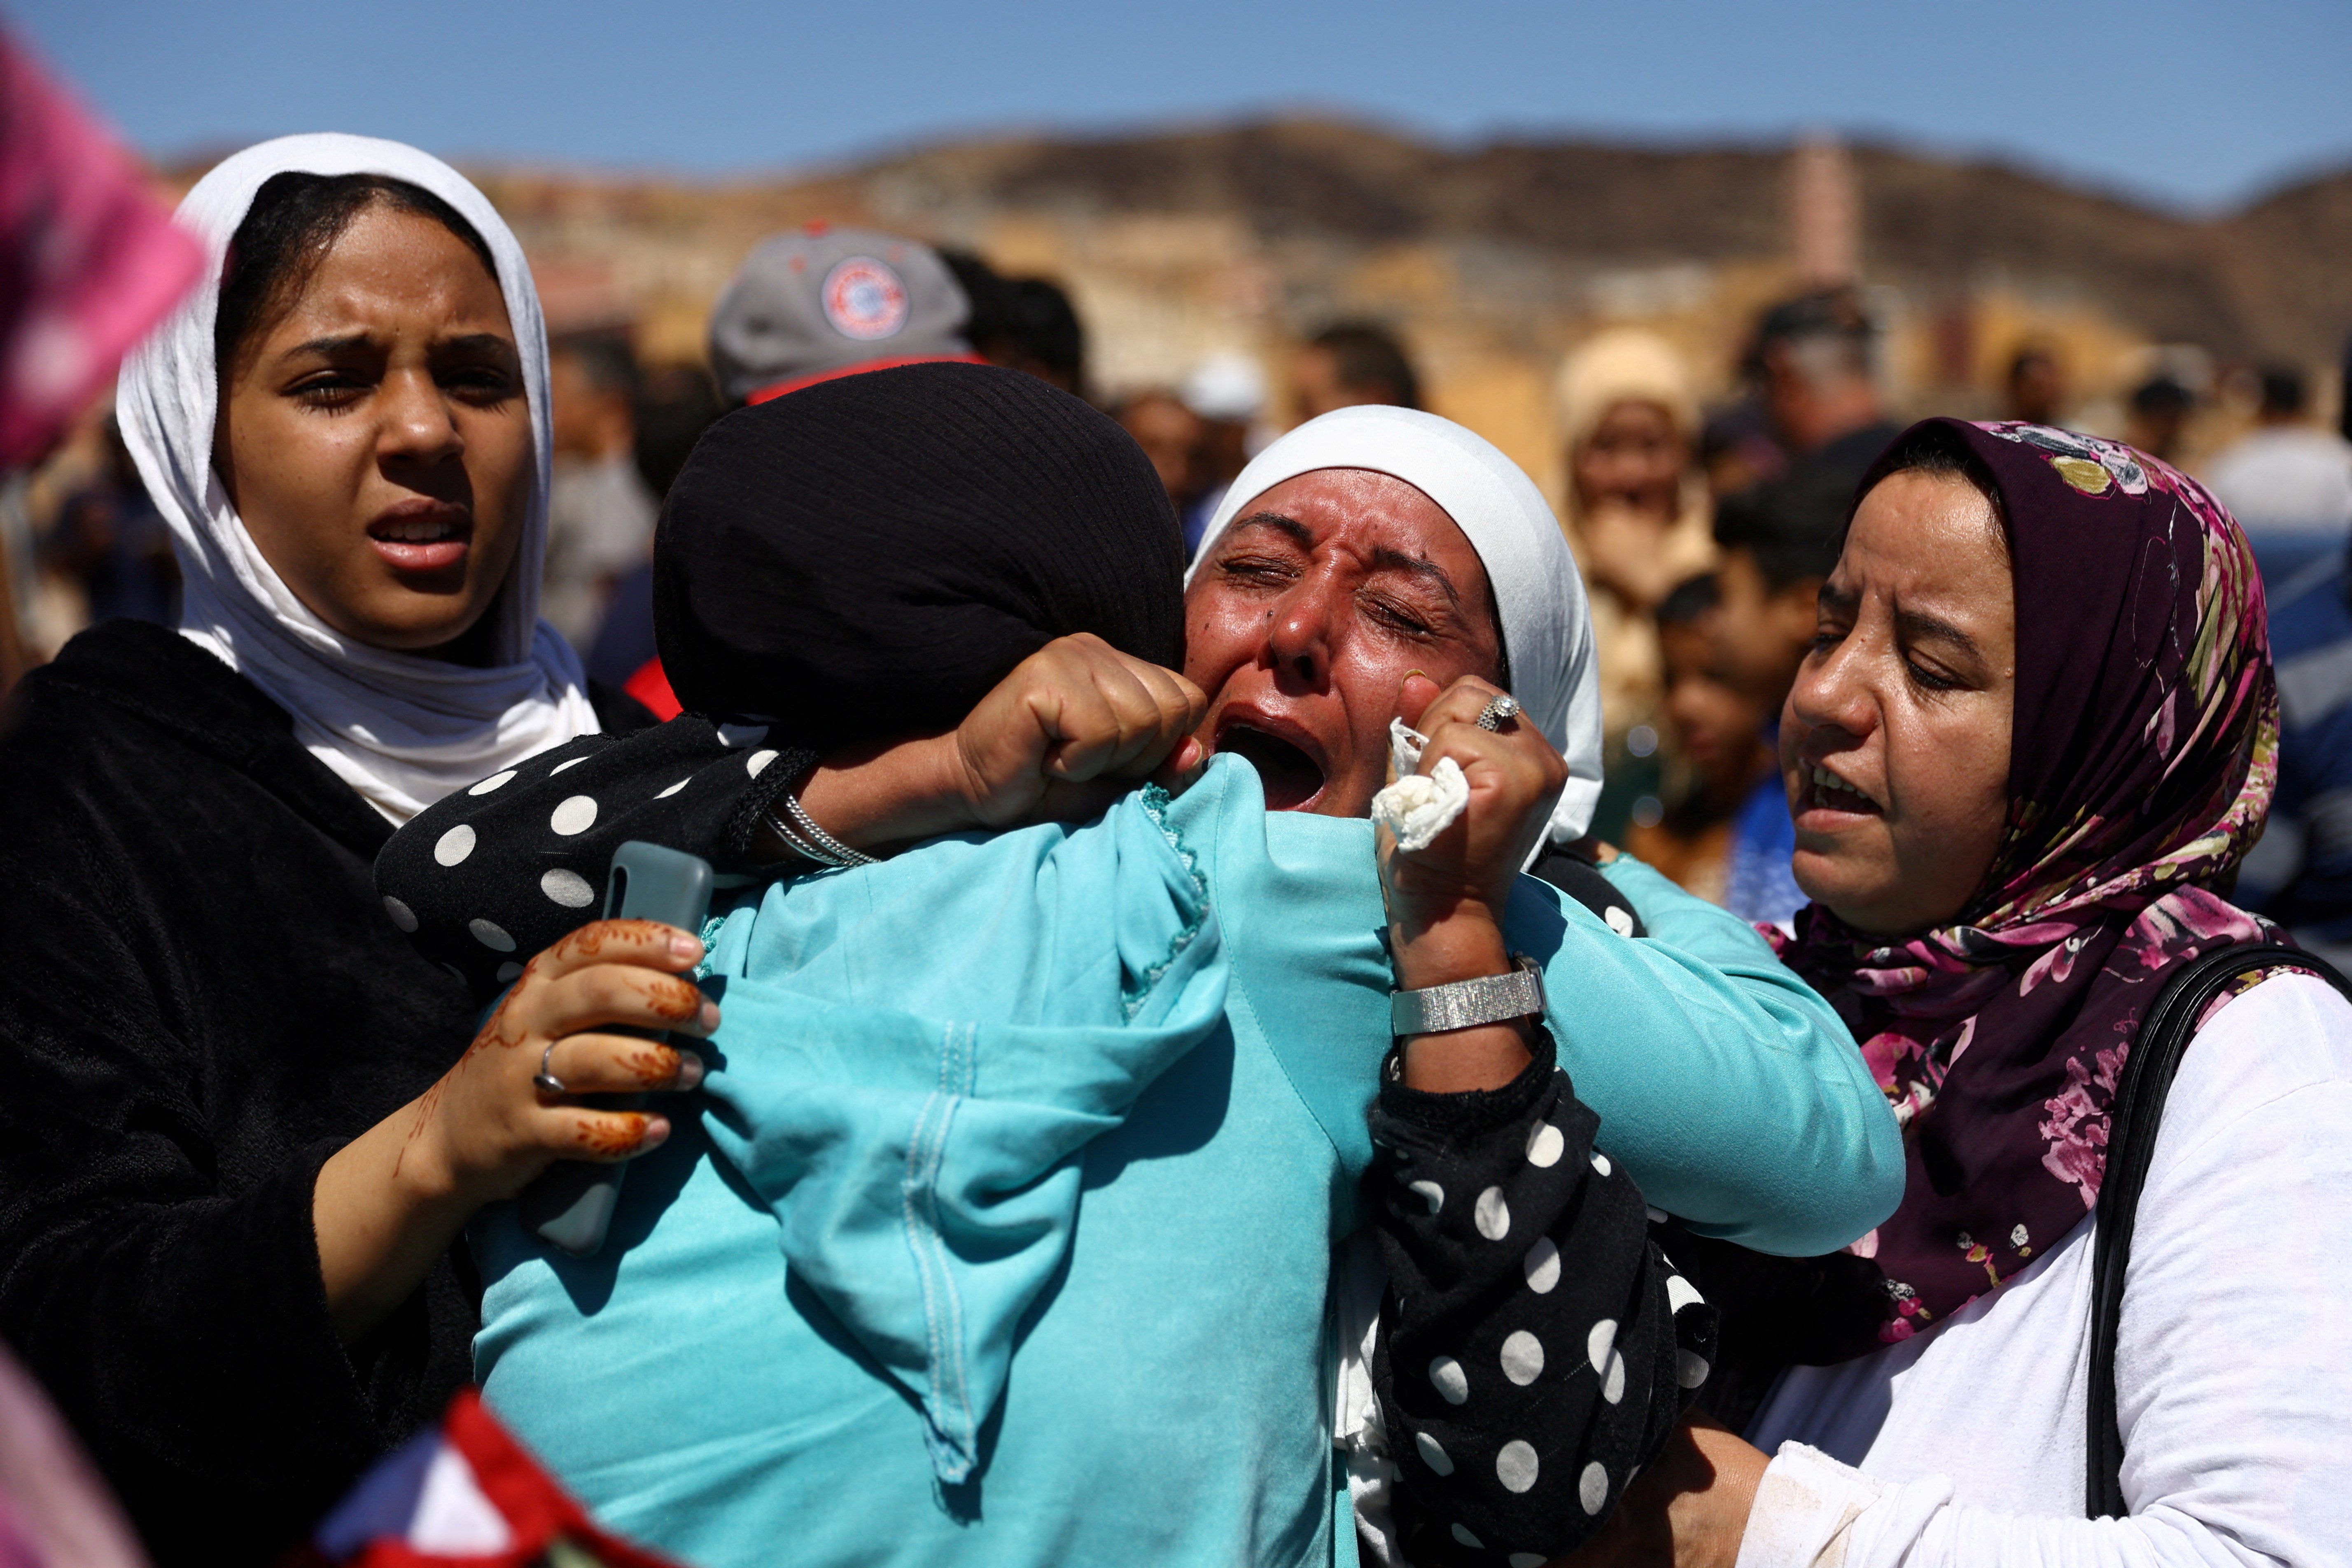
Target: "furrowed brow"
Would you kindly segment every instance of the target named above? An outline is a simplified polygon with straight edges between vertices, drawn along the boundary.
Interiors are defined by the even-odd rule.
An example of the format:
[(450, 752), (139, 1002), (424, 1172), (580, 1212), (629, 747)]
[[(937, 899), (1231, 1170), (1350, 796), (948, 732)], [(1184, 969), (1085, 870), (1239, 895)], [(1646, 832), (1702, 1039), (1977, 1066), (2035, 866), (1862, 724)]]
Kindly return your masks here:
[(1373, 552), (1372, 562), (1375, 570), (1403, 572), (1435, 585), (1457, 612), (1461, 606), (1461, 596), (1450, 574), (1435, 563), (1411, 556), (1391, 548), (1379, 547)]
[(1311, 550), (1314, 541), (1311, 530), (1295, 519), (1270, 511), (1261, 511), (1241, 518), (1228, 527), (1228, 535), (1248, 529), (1265, 529), (1280, 533), (1303, 551)]
[(347, 351), (367, 348), (371, 342), (370, 335), (362, 331), (340, 336), (313, 339), (297, 345), (287, 352), (290, 354), (313, 353), (328, 357)]
[(1944, 642), (1974, 658), (1982, 658), (1981, 648), (1972, 637), (1956, 625), (1927, 613), (1915, 610), (1896, 610), (1895, 618), (1898, 630), (1911, 642), (1934, 641)]
[(1825, 581), (1818, 592), (1817, 605), (1819, 613), (1841, 616), (1851, 618), (1858, 609), (1860, 601), (1858, 594), (1837, 588)]

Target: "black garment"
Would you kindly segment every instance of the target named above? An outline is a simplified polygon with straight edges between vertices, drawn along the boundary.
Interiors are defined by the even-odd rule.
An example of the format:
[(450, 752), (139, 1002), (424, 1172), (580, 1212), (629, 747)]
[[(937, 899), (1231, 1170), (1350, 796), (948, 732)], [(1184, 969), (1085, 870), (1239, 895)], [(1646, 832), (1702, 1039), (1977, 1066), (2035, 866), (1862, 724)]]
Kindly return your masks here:
[(1548, 1033), (1540, 1034), (1537, 1059), (1514, 1083), (1492, 1092), (1433, 1095), (1404, 1089), (1392, 1053), (1370, 1123), (1378, 1156), (1369, 1178), (1388, 1280), (1372, 1372), (1390, 1451), (1400, 1470), (1395, 1518), (1406, 1559), (1424, 1568), (1453, 1563), (1495, 1563), (1526, 1552), (1548, 1560), (1577, 1549), (1602, 1524), (1626, 1484), (1656, 1457), (1706, 1377), (1715, 1353), (1716, 1315), (1647, 1235), (1647, 1205), (1631, 1179), (1593, 1147), (1600, 1119), (1576, 1099)]
[(438, 802), (392, 836), (375, 860), (376, 889), (422, 952), (462, 973), (478, 1003), (487, 1003), (520, 973), (521, 964), (572, 930), (600, 917), (613, 854), (624, 843), (637, 839), (703, 857), (723, 876), (749, 872), (748, 850), (770, 804), (819, 761), (814, 752), (779, 749), (764, 742), (736, 748), (707, 720), (689, 714), (633, 733), (583, 736)]
[(162, 626), (115, 621), (84, 633), (20, 684), (0, 734), (0, 1331), (43, 1381), (126, 1504), (158, 1565), (264, 1563), (310, 1524), (369, 1462), (438, 1411), (470, 1374), (471, 1296), (448, 1258), (381, 1330), (347, 1354), (329, 1320), (310, 1222), (313, 1179), (332, 1151), (421, 1092), (463, 1051), (476, 1012), (458, 980), (417, 954), (384, 912), (369, 874), (390, 825), (294, 740), (289, 717), (211, 655)]
[(613, 585), (594, 642), (583, 663), (589, 678), (617, 689), (625, 686), (644, 666), (657, 658), (653, 618), (653, 568), (649, 560), (621, 575)]
[(684, 709), (728, 720), (769, 722), (817, 749), (952, 727), (1026, 656), (1059, 636), (1091, 631), (1122, 651), (1173, 668), (1182, 659), (1181, 547), (1173, 510), (1148, 458), (1115, 421), (1034, 377), (992, 366), (932, 363), (872, 372), (819, 384), (728, 416), (704, 434), (668, 494), (655, 542), (655, 619), (662, 664)]
[(1825, 542), (1830, 552), (1824, 574), (1834, 564), (1835, 548), (1858, 500), (1857, 489), (1865, 474), (1905, 427), (1890, 422), (1881, 422), (1847, 433), (1793, 460), (1786, 472), (1757, 489), (1760, 503), (1791, 520), (1789, 524)]
[[(1374, 1117), (1374, 1133), (1387, 1150), (1370, 1180), (1392, 1291), (1384, 1303), (1376, 1382), (1402, 1474), (1396, 1510), (1413, 1563), (1498, 1562), (1506, 1552), (1566, 1552), (1599, 1525), (1627, 1480), (1657, 1453), (1714, 1358), (1715, 1314), (1696, 1299), (1670, 1310), (1671, 1267), (1645, 1234), (1646, 1207), (1634, 1185), (1591, 1147), (1598, 1119), (1577, 1100), (1545, 1035), (1538, 1061), (1508, 1088), (1491, 1094), (1429, 1096), (1388, 1084)], [(689, 715), (631, 735), (586, 737), (530, 761), (483, 793), (456, 792), (396, 833), (377, 860), (378, 889), (415, 923), (417, 946), (462, 970), (484, 1001), (511, 978), (520, 962), (596, 915), (614, 848), (631, 837), (704, 856), (724, 875), (747, 871), (746, 848), (769, 802), (816, 760), (763, 739), (734, 748), (705, 720)], [(1578, 844), (1551, 849), (1536, 869), (1626, 935), (1640, 934), (1639, 916)], [(1549, 1370), (1520, 1389), (1496, 1371), (1502, 1342), (1522, 1327), (1539, 1336)], [(1496, 1477), (1497, 1450), (1517, 1436), (1537, 1448), (1542, 1474), (1524, 1496), (1505, 1491)], [(1459, 1413), (1437, 1405), (1424, 1369), (1441, 1352), (1459, 1359), (1477, 1396)], [(1566, 1261), (1554, 1291), (1533, 1293), (1525, 1268), (1528, 1247), (1541, 1235)], [(1612, 1401), (1588, 1355), (1599, 1320), (1612, 1319), (1620, 1384)], [(1476, 1195), (1494, 1187), (1511, 1215), (1501, 1244), (1475, 1235)], [(1466, 1458), (1447, 1477), (1409, 1455), (1419, 1430)], [(1403, 1184), (1435, 1179), (1450, 1198), (1434, 1216)], [(1597, 1507), (1583, 1508), (1582, 1472), (1597, 1462), (1606, 1481)], [(1540, 1121), (1559, 1134), (1546, 1163), (1531, 1161)], [(1450, 1532), (1459, 1523), (1496, 1551), (1467, 1553)], [(1419, 1383), (1401, 1394), (1390, 1358)], [(464, 855), (435, 853), (444, 841), (467, 844)]]
[[(637, 839), (703, 857), (723, 876), (751, 874), (751, 847), (774, 798), (798, 783), (819, 760), (815, 752), (778, 742), (771, 731), (734, 745), (707, 718), (686, 714), (635, 733), (585, 736), (534, 758), (516, 771), (446, 796), (393, 835), (376, 860), (377, 890), (414, 926), (414, 943), (428, 956), (460, 970), (479, 1003), (496, 996), (531, 956), (599, 914), (614, 850)], [(1647, 935), (1637, 910), (1597, 868), (1592, 839), (1549, 847), (1530, 869), (1629, 937)], [(442, 849), (460, 827), (467, 847), (462, 855)]]
[(1551, 841), (1527, 870), (1572, 898), (1598, 916), (1621, 936), (1638, 938), (1648, 934), (1634, 905), (1599, 871), (1598, 839), (1589, 836), (1570, 842)]

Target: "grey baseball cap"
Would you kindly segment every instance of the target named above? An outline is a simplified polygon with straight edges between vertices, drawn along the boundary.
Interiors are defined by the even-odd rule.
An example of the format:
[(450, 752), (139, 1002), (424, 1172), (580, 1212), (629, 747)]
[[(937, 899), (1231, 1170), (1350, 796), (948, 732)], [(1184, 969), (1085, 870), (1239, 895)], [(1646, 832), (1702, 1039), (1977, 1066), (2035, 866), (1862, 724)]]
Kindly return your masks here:
[(938, 253), (917, 242), (877, 232), (814, 224), (799, 232), (770, 237), (751, 251), (718, 302), (709, 326), (712, 367), (724, 395), (735, 402), (756, 402), (855, 369), (930, 360), (975, 358), (963, 333), (971, 312), (967, 297)]

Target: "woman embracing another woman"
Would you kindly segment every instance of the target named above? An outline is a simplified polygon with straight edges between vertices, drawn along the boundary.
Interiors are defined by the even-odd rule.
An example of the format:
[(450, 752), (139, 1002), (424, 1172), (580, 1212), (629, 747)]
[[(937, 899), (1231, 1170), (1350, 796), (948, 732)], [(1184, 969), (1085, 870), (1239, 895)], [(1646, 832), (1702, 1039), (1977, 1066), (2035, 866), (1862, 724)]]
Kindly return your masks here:
[[(261, 144), (227, 160), (194, 186), (179, 215), (208, 248), (208, 278), (125, 366), (118, 401), (126, 441), (173, 531), (186, 595), (178, 629), (115, 621), (87, 631), (21, 685), (0, 737), (0, 870), (8, 963), (0, 974), (0, 1330), (44, 1382), (123, 1499), (158, 1563), (257, 1562), (274, 1555), (380, 1453), (438, 1411), (468, 1378), (474, 1310), (447, 1251), (476, 1202), (610, 1129), (587, 1111), (541, 1107), (525, 1073), (458, 1066), (475, 1020), (464, 984), (418, 955), (371, 885), (370, 864), (396, 825), (470, 781), (603, 725), (572, 654), (537, 617), (549, 454), (545, 333), (522, 251), (478, 190), (414, 148), (357, 137), (307, 135)], [(647, 928), (638, 963), (581, 970), (603, 992), (576, 1022), (660, 1021), (700, 1000), (667, 973), (698, 958)]]

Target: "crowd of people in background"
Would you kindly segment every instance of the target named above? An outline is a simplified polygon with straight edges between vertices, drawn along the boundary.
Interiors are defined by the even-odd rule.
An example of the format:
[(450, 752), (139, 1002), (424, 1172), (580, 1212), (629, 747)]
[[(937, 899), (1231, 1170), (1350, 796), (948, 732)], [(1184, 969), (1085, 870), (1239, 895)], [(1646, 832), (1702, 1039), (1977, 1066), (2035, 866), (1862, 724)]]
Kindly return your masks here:
[[(1737, 344), (1610, 325), (1569, 344), (1549, 384), (1553, 490), (1461, 423), (1396, 322), (1307, 321), (1274, 353), (1213, 352), (1163, 384), (1103, 386), (1071, 291), (909, 236), (817, 222), (756, 245), (712, 308), (706, 361), (647, 363), (625, 322), (548, 323), (520, 242), (471, 181), (418, 149), (349, 135), (283, 137), (224, 160), (166, 225), (123, 161), (0, 39), (0, 73), (43, 132), (0, 142), (0, 193), (45, 182), (110, 204), (116, 252), (20, 224), (5, 307), (70, 323), (117, 389), (0, 373), (8, 977), (0, 981), (0, 1327), (47, 1394), (0, 1352), (0, 1564), (138, 1568), (130, 1539), (43, 1401), (61, 1407), (160, 1564), (264, 1562), (301, 1538), (320, 1562), (591, 1563), (757, 1568), (788, 1535), (813, 1560), (1492, 1563), (1859, 1564), (2328, 1560), (2352, 1519), (2327, 1486), (2347, 1433), (2344, 1361), (2319, 1343), (2351, 1217), (2352, 910), (2352, 447), (2305, 371), (2159, 355), (2117, 406), (2125, 440), (2086, 432), (2062, 350), (2014, 344), (1991, 420), (1904, 406), (1866, 291), (1814, 287), (1764, 308)], [(661, 846), (724, 889), (719, 921), (597, 919), (606, 876)], [(602, 1188), (615, 1247), (552, 1227), (542, 1194), (628, 1161)], [(2251, 421), (2219, 451), (2192, 435), (2225, 402)]]
[[(1777, 780), (1774, 731), (1857, 479), (1899, 427), (1885, 384), (1883, 336), (1854, 289), (1800, 294), (1762, 312), (1748, 342), (1722, 349), (1738, 362), (1730, 400), (1702, 405), (1703, 364), (1652, 330), (1605, 328), (1561, 360), (1552, 400), (1561, 480), (1553, 500), (1586, 578), (1601, 658), (1609, 778), (1593, 827), (1744, 918), (1783, 920), (1804, 901), (1786, 870), (1790, 830)], [(1347, 405), (1427, 406), (1423, 380), (1402, 331), (1374, 319), (1345, 319), (1306, 331), (1271, 377), (1261, 357), (1231, 350), (1205, 355), (1180, 382), (1103, 394), (1088, 377), (1086, 330), (1069, 292), (1049, 278), (1000, 276), (979, 253), (822, 225), (755, 251), (717, 310), (714, 344), (757, 315), (757, 338), (718, 363), (641, 363), (625, 324), (555, 332), (549, 345), (554, 457), (542, 606), (595, 678), (671, 713), (654, 649), (651, 552), (662, 498), (701, 432), (729, 408), (844, 365), (957, 354), (1020, 370), (1104, 405), (1150, 458), (1194, 552), (1234, 478), (1279, 430)], [(26, 554), (16, 590), (26, 645), (53, 650), (79, 626), (121, 616), (170, 625), (177, 615), (177, 574), (165, 529), (105, 411), (96, 410), (1, 501)], [(2308, 374), (2274, 364), (2241, 371), (2230, 392), (2254, 408), (2247, 433), (2201, 460), (2211, 486), (2245, 526), (2301, 667), (2351, 638), (2332, 588), (2352, 523), (2352, 441), (2316, 422)], [(2334, 921), (2352, 942), (2352, 887), (2326, 895), (2329, 877), (2352, 884), (2352, 836), (2291, 859), (2286, 840), (2307, 837), (2305, 803), (2333, 786), (2290, 767), (2280, 826), (2248, 871), (2251, 887), (2303, 922)], [(834, 331), (816, 294), (830, 264), (864, 249), (918, 258), (898, 269), (911, 325), (872, 344)], [(2126, 441), (2156, 457), (2178, 456), (2189, 418), (2215, 399), (2160, 368), (2126, 398)], [(2000, 413), (2031, 424), (2064, 424), (2073, 414), (2067, 364), (2056, 347), (2028, 341), (2008, 361)], [(2322, 725), (2339, 707), (2289, 684), (2290, 723)]]

